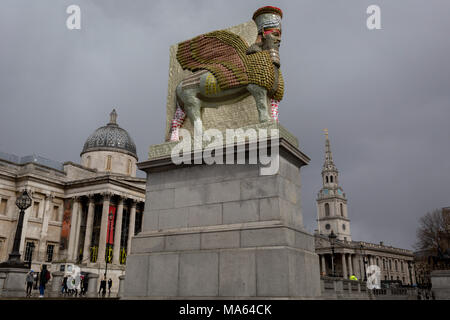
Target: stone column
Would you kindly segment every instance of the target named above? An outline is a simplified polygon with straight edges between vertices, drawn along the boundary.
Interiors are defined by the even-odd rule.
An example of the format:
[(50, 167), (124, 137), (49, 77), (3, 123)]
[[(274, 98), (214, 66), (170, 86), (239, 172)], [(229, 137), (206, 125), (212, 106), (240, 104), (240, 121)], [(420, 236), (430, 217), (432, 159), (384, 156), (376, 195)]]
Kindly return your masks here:
[(47, 194), (45, 198), (45, 202), (43, 215), (43, 219), (41, 231), (40, 236), (40, 243), (38, 251), (39, 257), (41, 261), (45, 261), (46, 259), (46, 245), (47, 237), (48, 223), (50, 218), (51, 212), (51, 204), (53, 200), (53, 196), (51, 194)]
[(321, 256), (321, 269), (322, 275), (326, 275), (326, 268), (325, 259), (325, 255), (321, 255), (320, 258)]
[(131, 204), (130, 216), (129, 223), (127, 247), (127, 254), (128, 256), (131, 252), (131, 239), (134, 235), (135, 227), (136, 207), (136, 203), (137, 204), (135, 200), (133, 200)]
[(108, 218), (110, 202), (111, 195), (110, 193), (106, 193), (104, 194), (103, 195), (103, 204), (101, 221), (101, 225), (99, 241), (99, 245), (97, 262), (105, 262), (106, 242), (108, 222)]
[(86, 226), (86, 230), (84, 243), (83, 254), (83, 262), (87, 264), (90, 260), (90, 246), (92, 239), (92, 234), (94, 218), (94, 209), (95, 207), (94, 198), (92, 194), (88, 199), (88, 209)]
[(348, 254), (348, 262), (349, 276), (353, 275), (352, 257), (352, 255), (350, 254)]
[(346, 259), (346, 254), (344, 253), (342, 253), (342, 264), (343, 274), (343, 278), (346, 279), (348, 278), (347, 272)]
[(73, 260), (75, 248), (75, 244), (76, 236), (75, 231), (76, 233), (76, 227), (77, 217), (79, 209), (79, 198), (77, 197), (73, 197), (72, 200), (72, 205), (71, 222), (68, 251), (68, 258), (69, 260)]
[(116, 220), (114, 231), (114, 243), (113, 260), (113, 264), (117, 264), (117, 266), (120, 262), (119, 258), (120, 256), (120, 244), (122, 228), (123, 206), (123, 199), (121, 196), (119, 199)]

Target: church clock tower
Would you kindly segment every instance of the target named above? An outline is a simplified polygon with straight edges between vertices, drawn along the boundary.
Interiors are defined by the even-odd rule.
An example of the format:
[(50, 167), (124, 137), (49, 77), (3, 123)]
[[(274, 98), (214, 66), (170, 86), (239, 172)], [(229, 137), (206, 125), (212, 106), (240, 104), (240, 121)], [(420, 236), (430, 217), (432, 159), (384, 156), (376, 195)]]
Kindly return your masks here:
[(327, 129), (325, 129), (326, 142), (325, 145), (325, 160), (322, 171), (322, 180), (323, 186), (319, 192), (317, 197), (318, 223), (318, 233), (328, 236), (331, 232), (333, 230), (339, 240), (346, 241), (351, 241), (350, 225), (350, 221), (348, 217), (346, 196), (341, 187), (339, 186), (338, 171), (333, 161), (330, 146), (330, 142)]

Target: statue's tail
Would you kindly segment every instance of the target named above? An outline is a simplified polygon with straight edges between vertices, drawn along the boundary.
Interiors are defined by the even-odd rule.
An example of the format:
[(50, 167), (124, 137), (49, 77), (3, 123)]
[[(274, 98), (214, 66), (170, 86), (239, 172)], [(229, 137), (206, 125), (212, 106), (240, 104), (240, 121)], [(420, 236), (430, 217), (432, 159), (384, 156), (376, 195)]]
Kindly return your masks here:
[(186, 115), (186, 114), (181, 108), (178, 103), (177, 99), (175, 97), (176, 112), (175, 110), (174, 116), (172, 120), (171, 128), (170, 141), (179, 141), (179, 130), (181, 127), (185, 119)]

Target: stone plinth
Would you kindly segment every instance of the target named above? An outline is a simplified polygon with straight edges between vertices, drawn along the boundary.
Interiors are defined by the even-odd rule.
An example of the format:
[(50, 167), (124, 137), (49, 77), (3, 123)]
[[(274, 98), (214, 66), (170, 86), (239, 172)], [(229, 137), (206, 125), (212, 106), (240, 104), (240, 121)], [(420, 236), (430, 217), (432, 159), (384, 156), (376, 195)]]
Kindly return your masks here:
[(127, 258), (124, 298), (210, 298), (315, 297), (320, 296), (319, 262), (314, 250), (314, 237), (303, 229), (300, 198), (300, 167), (308, 163), (309, 159), (294, 146), (284, 139), (280, 138), (279, 170), (276, 174), (267, 176), (261, 175), (262, 164), (252, 164), (174, 165), (169, 156), (155, 158), (139, 164), (139, 168), (147, 172), (146, 202), (142, 232), (133, 238), (130, 253)]
[(124, 293), (124, 288), (125, 276), (123, 275), (121, 276), (119, 276), (119, 283), (118, 298), (123, 297)]
[(26, 268), (1, 267), (0, 270), (0, 285), (2, 282), (2, 287), (0, 290), (1, 297), (26, 297), (26, 275), (30, 271)]
[(444, 300), (450, 300), (450, 270), (436, 270), (431, 272), (431, 277), (432, 291), (435, 297), (435, 299)]

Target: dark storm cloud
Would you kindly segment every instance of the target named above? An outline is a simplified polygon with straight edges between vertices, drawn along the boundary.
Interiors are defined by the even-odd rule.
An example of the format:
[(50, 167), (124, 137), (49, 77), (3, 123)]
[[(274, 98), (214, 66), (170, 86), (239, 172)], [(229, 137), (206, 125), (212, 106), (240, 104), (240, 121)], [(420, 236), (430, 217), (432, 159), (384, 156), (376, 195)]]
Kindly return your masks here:
[[(395, 1), (326, 0), (271, 1), (284, 10), (281, 56), (286, 85), (286, 95), (280, 107), (280, 121), (299, 138), (302, 151), (312, 158), (310, 165), (302, 169), (303, 214), (306, 227), (311, 231), (316, 228), (315, 196), (321, 185), (320, 171), (323, 162), (324, 142), (322, 128), (329, 129), (334, 160), (340, 171), (340, 182), (348, 197), (353, 239), (379, 242), (409, 248), (414, 242), (417, 219), (428, 210), (450, 205), (448, 186), (450, 175), (449, 121), (450, 117), (450, 20), (450, 3), (442, 1), (399, 0)], [(85, 139), (96, 128), (106, 123), (111, 109), (117, 107), (119, 124), (128, 130), (137, 144), (140, 160), (145, 160), (149, 145), (163, 142), (170, 45), (208, 31), (220, 29), (248, 21), (255, 9), (268, 3), (259, 1), (4, 1), (0, 2), (0, 150), (21, 155), (35, 153), (60, 161), (77, 161)], [(82, 30), (70, 31), (65, 28), (66, 9), (69, 4), (78, 4), (82, 11)], [(366, 27), (366, 7), (377, 3), (382, 9), (382, 30), (369, 31)]]

